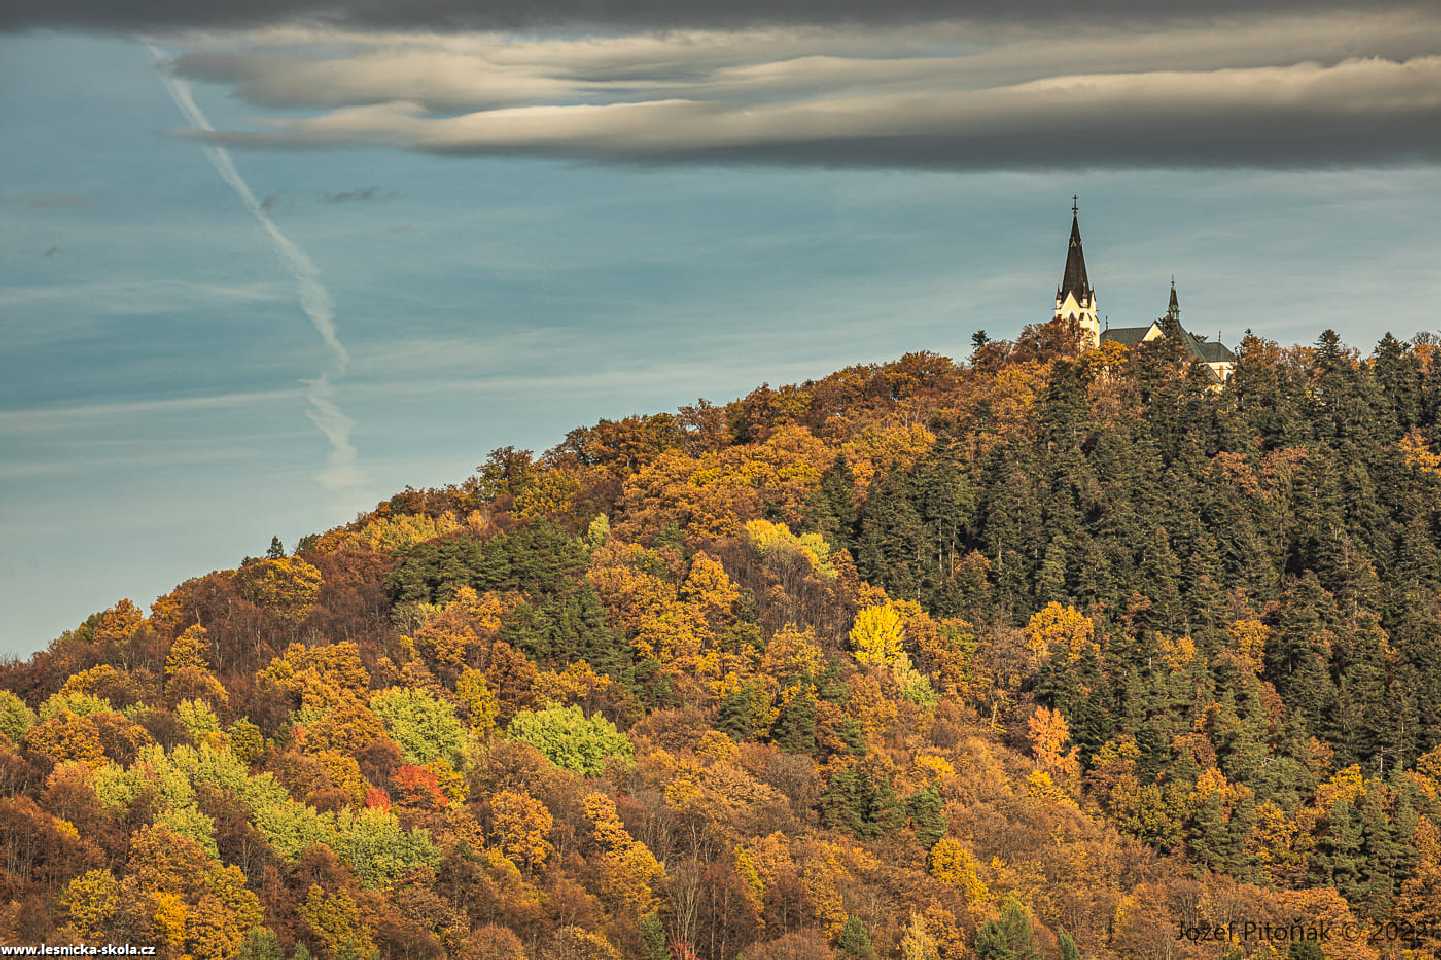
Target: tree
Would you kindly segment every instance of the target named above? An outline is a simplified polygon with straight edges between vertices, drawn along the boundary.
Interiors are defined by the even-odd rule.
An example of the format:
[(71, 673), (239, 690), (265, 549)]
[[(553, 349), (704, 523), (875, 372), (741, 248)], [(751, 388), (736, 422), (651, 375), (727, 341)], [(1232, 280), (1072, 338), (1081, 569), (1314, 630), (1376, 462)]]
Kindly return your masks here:
[(852, 914), (848, 918), (836, 942), (836, 948), (843, 956), (852, 960), (874, 960), (875, 953), (869, 933), (864, 923), (859, 916)]
[(1027, 623), (1025, 633), (1028, 646), (1038, 661), (1060, 655), (1067, 663), (1074, 663), (1095, 646), (1095, 629), (1093, 621), (1074, 608), (1052, 600), (1040, 611), (1034, 614)]
[(932, 875), (942, 882), (960, 889), (969, 904), (978, 905), (988, 903), (992, 896), (989, 888), (979, 875), (980, 865), (969, 849), (958, 838), (944, 837), (936, 842), (929, 852), (929, 867)]
[(985, 923), (977, 930), (974, 947), (977, 960), (1038, 960), (1039, 956), (1033, 944), (1030, 913), (1016, 897), (1009, 897), (1002, 903), (999, 918)]
[(456, 695), (463, 708), (470, 728), (473, 733), (483, 735), (494, 728), (499, 715), (500, 705), (495, 692), (491, 687), (482, 671), (474, 668), (464, 668), (456, 682)]
[(388, 810), (368, 807), (358, 810), (344, 809), (334, 816), (333, 848), (366, 887), (379, 888), (393, 883), (410, 872), (419, 868), (433, 868), (439, 860), (439, 851), (429, 832), (419, 828), (405, 829), (396, 814)]
[(35, 714), (24, 701), (9, 690), (0, 690), (0, 732), (17, 744), (21, 742), (26, 732), (36, 721)]
[(903, 643), (905, 638), (904, 626), (900, 615), (891, 604), (869, 607), (859, 611), (850, 632), (850, 639), (857, 661), (868, 666), (893, 666), (906, 656)]
[(900, 943), (900, 960), (940, 960), (939, 948), (935, 939), (929, 932), (925, 918), (922, 914), (913, 911)]
[(120, 884), (109, 870), (94, 868), (70, 880), (59, 901), (68, 920), (64, 933), (74, 942), (99, 942), (120, 908)]
[(296, 623), (305, 620), (316, 607), (324, 577), (315, 566), (298, 558), (280, 556), (254, 560), (243, 563), (236, 573), (237, 585), (242, 596), (286, 621)]
[(929, 850), (944, 836), (948, 827), (948, 822), (944, 812), (944, 804), (938, 791), (933, 785), (915, 793), (907, 801), (912, 826), (921, 845)]
[(393, 687), (374, 693), (370, 699), (370, 707), (383, 723), (387, 732), (399, 744), (406, 759), (413, 763), (424, 764), (439, 760), (455, 766), (459, 764), (465, 732), (450, 703), (419, 689)]
[(641, 953), (640, 960), (671, 960), (671, 952), (667, 945), (665, 929), (658, 914), (653, 911), (642, 916), (639, 924), (641, 944)]
[(310, 942), (320, 956), (326, 960), (372, 960), (380, 955), (369, 928), (363, 923), (357, 903), (344, 890), (329, 895), (316, 883), (308, 888), (304, 902), (299, 907), (298, 914), (305, 927)]
[(1441, 946), (1441, 832), (1428, 817), (1423, 816), (1418, 819), (1414, 835), (1417, 857), (1413, 872), (1401, 883), (1397, 906), (1399, 916), (1410, 923), (1414, 929), (1422, 932), (1421, 938), (1424, 945), (1434, 949)]
[(823, 821), (830, 827), (847, 830), (858, 837), (869, 839), (886, 835), (904, 826), (906, 819), (906, 810), (897, 797), (889, 777), (872, 763), (849, 763), (841, 766), (830, 775), (826, 788), (820, 798)]
[(595, 842), (602, 852), (601, 865), (605, 879), (607, 895), (632, 916), (643, 915), (654, 910), (654, 888), (665, 876), (664, 869), (645, 844), (631, 837), (620, 820), (614, 802), (604, 794), (593, 792), (585, 796), (583, 803), (586, 818), (591, 824)]
[(558, 766), (591, 776), (601, 775), (609, 761), (626, 761), (634, 756), (634, 746), (608, 719), (598, 715), (587, 717), (578, 706), (551, 706), (538, 710), (521, 710), (507, 727), (510, 737), (529, 743)]
[(489, 802), (493, 832), (502, 851), (512, 860), (531, 869), (538, 869), (545, 861), (550, 849), (546, 838), (554, 824), (551, 814), (542, 802), (526, 794), (511, 790), (505, 790), (492, 795)]
[(1041, 768), (1066, 785), (1074, 785), (1079, 779), (1080, 765), (1077, 748), (1073, 746), (1069, 751), (1064, 750), (1070, 738), (1069, 725), (1060, 711), (1041, 706), (1036, 708), (1028, 721), (1028, 731), (1033, 753)]

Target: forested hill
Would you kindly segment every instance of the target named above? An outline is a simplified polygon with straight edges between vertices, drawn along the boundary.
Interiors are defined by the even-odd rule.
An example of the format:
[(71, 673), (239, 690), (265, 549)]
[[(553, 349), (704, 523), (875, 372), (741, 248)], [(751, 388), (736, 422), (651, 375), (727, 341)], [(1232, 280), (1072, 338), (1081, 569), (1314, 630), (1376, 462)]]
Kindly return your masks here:
[(1386, 338), (1363, 358), (1327, 332), (1310, 348), (1245, 340), (1232, 380), (1217, 393), (1164, 342), (1079, 353), (1050, 325), (980, 347), (965, 364), (924, 353), (742, 398), (577, 429), (544, 455), (504, 448), (457, 486), (402, 492), (351, 523), (182, 584), (144, 610), (124, 600), (0, 673), (0, 932), (4, 941), (154, 944), (162, 957), (519, 960), (768, 960), (1116, 958), (1400, 956), (1407, 943), (1381, 936), (1301, 946), (1178, 941), (1181, 925), (1346, 921), (1437, 925), (1408, 944), (1423, 957), (1441, 942), (1441, 346)]

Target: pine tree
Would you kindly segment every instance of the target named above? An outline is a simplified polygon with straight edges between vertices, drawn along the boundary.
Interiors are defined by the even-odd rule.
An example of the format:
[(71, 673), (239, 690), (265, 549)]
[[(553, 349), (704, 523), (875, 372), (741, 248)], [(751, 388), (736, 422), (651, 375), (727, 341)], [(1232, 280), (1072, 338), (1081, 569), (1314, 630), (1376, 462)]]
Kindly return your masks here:
[(641, 943), (641, 953), (640, 960), (670, 960), (671, 954), (668, 948), (664, 927), (657, 913), (651, 911), (642, 917), (639, 924)]
[(926, 849), (930, 849), (939, 839), (945, 835), (948, 828), (948, 822), (944, 812), (944, 805), (939, 793), (935, 787), (929, 787), (912, 795), (907, 802), (912, 825), (917, 838)]
[(848, 917), (836, 942), (836, 948), (842, 956), (854, 960), (875, 960), (875, 951), (868, 930), (859, 916), (853, 914)]
[(1008, 897), (1001, 907), (999, 918), (985, 923), (976, 931), (974, 949), (977, 960), (1039, 960), (1039, 955), (1034, 945), (1029, 911), (1016, 897)]
[(807, 507), (807, 527), (819, 531), (833, 548), (853, 548), (858, 515), (854, 474), (844, 456), (840, 456), (822, 473), (819, 487)]

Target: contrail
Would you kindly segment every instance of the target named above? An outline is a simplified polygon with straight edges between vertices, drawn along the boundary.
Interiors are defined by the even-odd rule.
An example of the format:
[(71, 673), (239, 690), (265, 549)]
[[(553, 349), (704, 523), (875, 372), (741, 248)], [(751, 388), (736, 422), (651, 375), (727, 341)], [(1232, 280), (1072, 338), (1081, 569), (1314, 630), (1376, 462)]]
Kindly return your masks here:
[[(336, 375), (343, 375), (349, 367), (349, 353), (339, 338), (334, 321), (334, 304), (316, 266), (309, 256), (280, 229), (234, 165), (227, 149), (212, 142), (201, 145), (220, 176), (233, 190), (263, 229), (296, 282), (301, 306), (332, 355)], [(328, 440), (330, 447), (327, 470), (320, 476), (321, 483), (334, 488), (349, 486), (359, 482), (363, 476), (357, 465), (357, 451), (349, 438), (354, 422), (341, 411), (334, 400), (334, 388), (325, 372), (316, 379), (306, 380), (307, 416)], [(165, 54), (151, 42), (143, 40), (155, 63), (168, 93), (194, 130), (209, 133), (216, 132), (195, 100), (189, 83), (165, 70)]]

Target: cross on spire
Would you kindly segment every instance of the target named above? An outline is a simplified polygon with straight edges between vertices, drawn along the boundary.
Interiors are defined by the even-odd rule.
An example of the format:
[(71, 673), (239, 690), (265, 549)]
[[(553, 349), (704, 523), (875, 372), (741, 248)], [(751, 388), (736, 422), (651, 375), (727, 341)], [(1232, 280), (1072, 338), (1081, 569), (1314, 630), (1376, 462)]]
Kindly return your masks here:
[(1078, 213), (1078, 195), (1073, 194), (1073, 205), (1072, 209), (1074, 215)]

